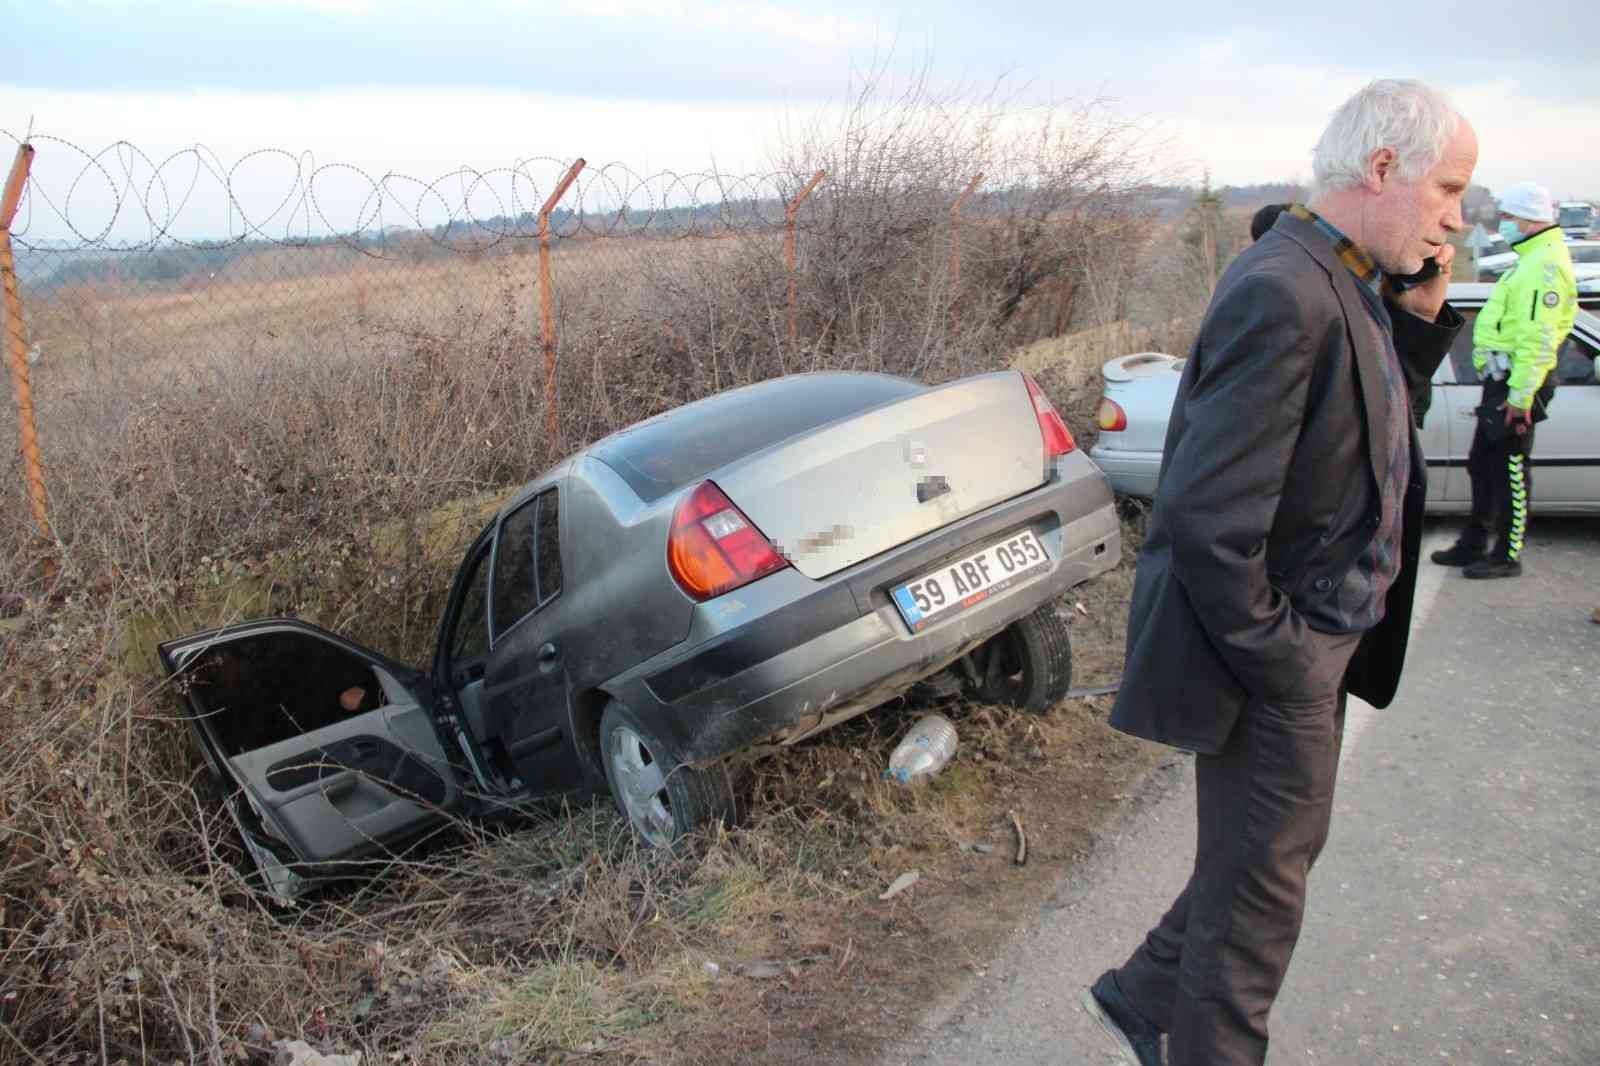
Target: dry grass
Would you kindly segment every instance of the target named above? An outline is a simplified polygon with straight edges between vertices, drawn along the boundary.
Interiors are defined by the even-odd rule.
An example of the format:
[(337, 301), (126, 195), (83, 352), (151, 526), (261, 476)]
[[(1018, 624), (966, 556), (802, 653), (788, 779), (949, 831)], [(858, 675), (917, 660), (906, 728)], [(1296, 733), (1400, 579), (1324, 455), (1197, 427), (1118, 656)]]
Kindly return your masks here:
[[(392, 1061), (464, 1063), (579, 1053), (600, 1062), (745, 1062), (803, 1043), (820, 1062), (864, 1055), (915, 1017), (916, 1005), (947, 991), (1077, 855), (1114, 797), (1150, 763), (1150, 752), (1101, 726), (1104, 705), (1074, 700), (1042, 719), (987, 706), (942, 706), (961, 727), (961, 756), (930, 788), (906, 791), (880, 779), (893, 742), (920, 711), (915, 701), (897, 703), (754, 767), (746, 786), (754, 813), (747, 823), (667, 856), (641, 851), (607, 805), (539, 813), (499, 826), (461, 823), (355, 886), (286, 912), (269, 910), (245, 893), (236, 843), (189, 748), (177, 705), (131, 655), (115, 659), (129, 616), (105, 614), (85, 601), (24, 614), (4, 643), (4, 872), (0, 876), (0, 1061), (39, 1061), (224, 1062), (264, 1056), (272, 1040), (295, 1037)], [(1126, 567), (1079, 591), (1073, 616), (1079, 684), (1116, 676), (1129, 574)], [(1033, 866), (1010, 868), (1008, 809), (1019, 809), (1033, 833)], [(881, 905), (875, 895), (909, 867), (924, 878), (904, 899)], [(745, 976), (739, 964), (779, 959), (776, 974)], [(996, 852), (980, 856), (965, 845), (985, 840)]]

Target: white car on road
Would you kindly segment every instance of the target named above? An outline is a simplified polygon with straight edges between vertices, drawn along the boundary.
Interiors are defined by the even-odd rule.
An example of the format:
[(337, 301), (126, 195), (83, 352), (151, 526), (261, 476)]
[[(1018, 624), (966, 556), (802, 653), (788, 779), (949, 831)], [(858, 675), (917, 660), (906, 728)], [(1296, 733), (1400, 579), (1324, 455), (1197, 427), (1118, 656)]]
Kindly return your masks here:
[[(1565, 242), (1573, 262), (1575, 275), (1580, 280), (1600, 276), (1600, 240), (1568, 238)], [(1519, 253), (1508, 250), (1494, 254), (1481, 256), (1477, 261), (1477, 268), (1481, 280), (1492, 280), (1507, 272), (1519, 260)]]
[[(1568, 239), (1567, 246), (1572, 257), (1580, 307), (1600, 310), (1600, 240), (1580, 240)], [(1503, 253), (1481, 257), (1476, 263), (1480, 280), (1495, 281), (1514, 266), (1518, 258), (1517, 253), (1508, 251)]]
[[(1571, 334), (1561, 348), (1556, 369), (1558, 386), (1548, 420), (1538, 426), (1534, 451), (1533, 506), (1539, 513), (1600, 514), (1600, 332), (1600, 318), (1580, 310)], [(1120, 357), (1103, 365), (1104, 392), (1099, 411), (1100, 436), (1090, 453), (1120, 494), (1149, 498), (1155, 493), (1168, 420), (1185, 360), (1167, 354), (1148, 352)], [(1450, 285), (1449, 301), (1467, 319), (1448, 356), (1433, 377), (1433, 399), (1420, 435), (1430, 474), (1426, 507), (1430, 513), (1464, 513), (1470, 509), (1471, 491), (1466, 466), (1481, 390), (1471, 360), (1472, 326), (1492, 287), (1488, 284), (1459, 283)]]

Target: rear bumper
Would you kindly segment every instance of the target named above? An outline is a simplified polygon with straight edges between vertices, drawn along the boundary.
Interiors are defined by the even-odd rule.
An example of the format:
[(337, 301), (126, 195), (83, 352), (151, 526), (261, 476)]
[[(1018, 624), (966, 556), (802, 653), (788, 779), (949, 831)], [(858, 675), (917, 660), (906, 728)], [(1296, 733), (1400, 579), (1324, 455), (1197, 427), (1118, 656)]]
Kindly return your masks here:
[(1105, 448), (1097, 445), (1090, 452), (1091, 457), (1106, 474), (1115, 492), (1124, 495), (1149, 498), (1154, 496), (1162, 462), (1162, 453), (1158, 451), (1150, 452), (1129, 451)]
[[(1116, 565), (1120, 557), (1120, 532), (1110, 487), (1102, 473), (1079, 452), (1059, 460), (1055, 478), (1044, 486), (817, 582), (786, 570), (699, 608), (709, 614), (729, 611), (752, 616), (740, 624), (648, 661), (607, 687), (633, 709), (648, 717), (684, 762), (703, 763), (756, 746), (792, 743), (894, 697), (915, 681), (944, 667), (1000, 630), (1082, 582)], [(914, 634), (889, 599), (890, 589), (935, 567), (1024, 530), (1031, 528), (1053, 561), (1046, 572)]]

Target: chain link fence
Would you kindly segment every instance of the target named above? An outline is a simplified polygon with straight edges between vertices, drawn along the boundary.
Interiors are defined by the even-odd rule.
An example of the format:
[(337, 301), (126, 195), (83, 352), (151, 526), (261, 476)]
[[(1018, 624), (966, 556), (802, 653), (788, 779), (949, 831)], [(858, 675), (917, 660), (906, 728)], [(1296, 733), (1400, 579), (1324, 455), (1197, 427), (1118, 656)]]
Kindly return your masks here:
[[(172, 574), (208, 555), (259, 551), (338, 523), (341, 513), (398, 514), (526, 480), (568, 452), (629, 423), (713, 392), (784, 373), (848, 367), (939, 380), (998, 366), (1017, 345), (1068, 331), (1091, 303), (1096, 320), (1117, 315), (1104, 296), (1120, 261), (1143, 253), (1148, 218), (1081, 168), (1066, 182), (946, 167), (932, 175), (859, 161), (762, 175), (643, 173), (622, 164), (531, 156), (494, 171), (459, 169), (430, 181), (265, 150), (226, 163), (201, 147), (158, 158), (124, 142), (93, 152), (63, 139), (31, 135), (34, 154), (9, 230), (18, 313), (11, 316), (14, 398), (0, 419), (18, 448), (5, 475), (7, 594), (32, 591), (51, 561), (73, 564), (83, 578), (108, 565)], [(28, 451), (28, 422), (36, 422), (40, 467)], [(0, 135), (5, 157), (22, 141)]]

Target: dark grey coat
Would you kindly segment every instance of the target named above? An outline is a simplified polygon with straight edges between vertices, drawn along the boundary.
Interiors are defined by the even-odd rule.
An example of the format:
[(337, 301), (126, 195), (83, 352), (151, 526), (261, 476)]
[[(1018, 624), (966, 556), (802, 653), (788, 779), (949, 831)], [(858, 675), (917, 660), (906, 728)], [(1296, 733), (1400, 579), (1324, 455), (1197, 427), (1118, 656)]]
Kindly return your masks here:
[[(1220, 751), (1250, 698), (1289, 703), (1305, 695), (1314, 652), (1301, 611), (1319, 597), (1332, 597), (1377, 529), (1386, 417), (1381, 358), (1357, 281), (1313, 225), (1286, 214), (1231, 265), (1218, 286), (1181, 380), (1168, 426), (1163, 466), (1145, 542), (1139, 556), (1129, 624), (1124, 676), (1110, 724), (1136, 736), (1206, 753)], [(1419, 555), (1426, 466), (1409, 416), (1413, 463), (1403, 507), (1402, 570), (1387, 595), (1385, 619), (1362, 638), (1345, 678), (1349, 691), (1381, 708), (1393, 699), (1404, 659)], [(1418, 395), (1448, 351), (1462, 318), (1447, 306), (1434, 324), (1393, 309), (1396, 343), (1409, 389)]]

